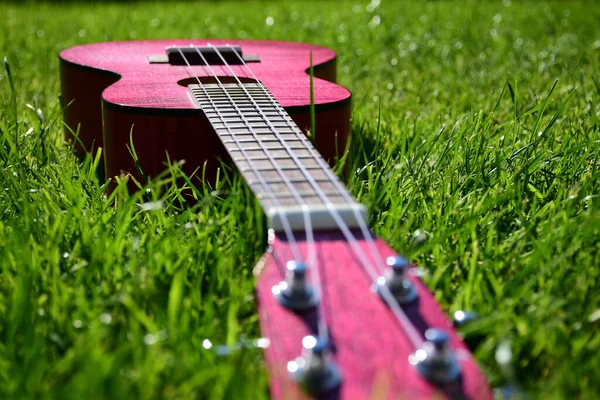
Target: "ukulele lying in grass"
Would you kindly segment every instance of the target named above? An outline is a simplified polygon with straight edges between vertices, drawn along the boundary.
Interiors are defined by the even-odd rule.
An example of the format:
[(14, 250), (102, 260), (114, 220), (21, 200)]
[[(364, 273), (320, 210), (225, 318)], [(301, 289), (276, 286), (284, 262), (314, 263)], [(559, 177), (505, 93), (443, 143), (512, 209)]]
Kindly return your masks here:
[[(259, 200), (270, 228), (268, 252), (258, 266), (257, 292), (261, 331), (271, 341), (265, 352), (270, 373), (272, 397), (276, 399), (306, 397), (341, 399), (395, 398), (410, 399), (458, 398), (491, 399), (491, 392), (475, 361), (409, 263), (369, 231), (364, 207), (356, 202), (327, 165), (345, 145), (350, 125), (350, 92), (335, 84), (335, 52), (308, 44), (259, 41), (237, 41), (232, 44), (221, 41), (143, 41), (84, 45), (65, 50), (60, 54), (63, 99), (66, 105), (65, 122), (78, 131), (80, 153), (102, 146), (107, 177), (142, 171), (151, 176), (160, 173), (168, 160), (185, 160), (189, 174), (202, 165), (208, 178), (217, 171), (219, 157), (231, 159)], [(312, 125), (316, 129), (315, 148), (302, 131)], [(130, 153), (132, 125), (137, 161)], [(314, 82), (306, 72), (314, 61)]]

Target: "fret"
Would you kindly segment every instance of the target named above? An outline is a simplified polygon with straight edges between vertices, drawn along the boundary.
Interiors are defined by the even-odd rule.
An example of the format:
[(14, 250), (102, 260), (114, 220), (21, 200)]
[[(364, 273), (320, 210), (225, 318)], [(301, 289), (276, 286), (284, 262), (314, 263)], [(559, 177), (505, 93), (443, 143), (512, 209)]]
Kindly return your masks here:
[[(305, 198), (306, 203), (309, 207), (309, 211), (311, 206), (316, 206), (322, 208), (326, 208), (327, 204), (323, 202), (321, 198), (317, 196), (310, 196)], [(296, 199), (292, 197), (278, 197), (279, 207), (290, 207), (294, 206), (298, 204)], [(277, 209), (277, 204), (271, 199), (259, 193), (257, 196), (264, 207), (270, 208)], [(331, 198), (331, 203), (341, 206), (345, 206), (349, 205), (343, 198), (335, 196)]]
[(261, 205), (266, 213), (269, 210), (274, 210), (279, 208), (292, 207), (297, 207), (298, 203), (296, 199), (292, 198), (283, 198), (276, 203), (266, 196), (266, 198), (261, 196), (260, 201)]
[[(259, 113), (245, 113), (243, 117), (236, 113), (231, 113), (223, 113), (211, 115), (207, 115), (208, 119), (215, 122), (238, 123), (250, 122), (248, 123), (265, 122), (265, 117)], [(269, 120), (269, 126), (272, 125), (276, 127), (290, 131), (299, 133), (292, 124), (292, 122), (279, 117), (273, 117), (269, 118), (267, 117)]]
[(241, 172), (257, 170), (258, 171), (273, 170), (277, 170), (273, 164), (268, 160), (259, 160), (257, 161), (253, 161), (251, 166), (248, 161), (236, 161), (236, 165)]
[(228, 122), (219, 120), (220, 121), (212, 123), (216, 130), (223, 131), (220, 133), (224, 133), (235, 130), (237, 131), (244, 130), (249, 133), (274, 134), (275, 131), (281, 136), (286, 135), (286, 139), (289, 138), (298, 136), (298, 133), (290, 128), (284, 126), (282, 127), (276, 125), (273, 127), (260, 124), (256, 122), (246, 122), (237, 120)]
[(261, 184), (263, 180), (268, 181), (273, 181), (277, 180), (281, 181), (281, 177), (278, 171), (274, 170), (264, 171), (260, 172), (260, 180), (255, 171), (251, 170), (246, 171), (240, 171), (246, 182), (252, 181)]
[(221, 116), (217, 117), (210, 118), (216, 120), (215, 122), (219, 123), (219, 122), (228, 124), (233, 123), (247, 123), (251, 124), (256, 123), (264, 123), (264, 119), (259, 116), (246, 116), (242, 118), (238, 116)]
[(221, 119), (209, 120), (216, 130), (227, 132), (233, 130), (239, 130), (244, 129), (250, 133), (274, 134), (276, 131), (281, 136), (286, 135), (286, 138), (297, 137), (298, 133), (286, 125), (281, 125), (275, 124), (269, 125), (265, 123), (257, 122), (252, 122), (241, 120), (237, 120), (229, 122)]
[[(255, 141), (257, 140), (236, 143), (234, 139), (228, 139), (227, 141), (223, 141), (228, 151), (242, 151), (239, 149), (243, 148), (245, 150), (257, 150), (261, 149), (272, 150), (279, 150), (283, 149), (281, 141), (277, 140), (263, 140)], [(297, 142), (290, 144), (288, 141), (287, 147), (294, 152), (297, 151), (305, 150), (305, 148), (301, 142)]]
[[(245, 100), (250, 101), (248, 97), (236, 99), (231, 96), (223, 96), (221, 97), (211, 96), (210, 100), (208, 99), (199, 101), (200, 105), (213, 108), (216, 106), (226, 106), (232, 109), (240, 109), (236, 100), (241, 101)], [(273, 107), (271, 100), (252, 99), (251, 106), (253, 108)]]
[[(285, 184), (285, 182), (280, 178), (271, 179), (267, 179), (263, 177), (262, 183), (269, 184)], [(306, 178), (298, 179), (292, 179), (288, 177), (288, 181), (292, 184), (306, 183)], [(329, 182), (332, 181), (328, 178), (314, 178), (314, 181), (318, 183)], [(258, 180), (252, 179), (247, 180), (248, 185), (252, 185), (261, 184)]]
[[(264, 140), (256, 141), (256, 140), (237, 143), (232, 139), (228, 139), (227, 141), (223, 141), (226, 146), (226, 150), (230, 153), (236, 151), (241, 151), (242, 148), (244, 151), (251, 150), (261, 150), (263, 149), (271, 151), (272, 150), (282, 150), (282, 146), (281, 142), (277, 140), (273, 141), (269, 140)], [(287, 145), (293, 151), (297, 151), (304, 150), (304, 147), (300, 145)], [(260, 144), (260, 147), (257, 145)]]
[[(263, 145), (266, 143), (278, 143), (280, 148), (283, 147), (280, 140), (277, 138), (271, 138), (267, 137), (259, 139), (251, 138), (253, 139), (226, 139), (222, 137), (226, 135), (218, 135), (223, 139), (222, 141), (225, 145), (232, 144), (239, 145), (239, 144)], [(306, 148), (305, 144), (301, 140), (295, 139), (293, 140), (286, 141), (286, 145), (291, 148)]]
[[(322, 195), (327, 196), (326, 200), (327, 200), (334, 204), (342, 204), (346, 202), (342, 195), (338, 191), (326, 192), (322, 192), (321, 195), (315, 192), (316, 191), (298, 192), (293, 193), (290, 191), (286, 191), (283, 193), (279, 193), (277, 196), (277, 200), (297, 199), (295, 198), (300, 195), (307, 204), (328, 204), (323, 199)], [(269, 199), (269, 194), (262, 192), (256, 194), (256, 198), (263, 199)]]
[[(298, 180), (307, 181), (307, 178), (301, 169), (292, 169), (286, 170), (282, 169), (282, 172), (289, 181)], [(324, 180), (332, 181), (328, 175), (320, 168), (315, 168), (313, 169), (307, 168), (307, 173), (317, 181)], [(277, 170), (276, 170), (261, 172), (260, 176), (264, 179), (269, 180), (275, 180), (284, 181)], [(255, 173), (251, 170), (247, 170), (242, 172), (246, 181), (258, 182), (259, 180)]]
[(307, 168), (318, 168), (319, 166), (318, 162), (312, 158), (305, 158), (299, 159), (300, 163), (297, 162), (293, 159), (286, 157), (277, 158), (264, 156), (265, 157), (256, 157), (252, 158), (246, 157), (238, 157), (233, 159), (240, 169), (241, 168), (251, 169), (250, 162), (254, 165), (258, 163), (270, 163), (275, 161), (280, 170), (300, 169), (300, 165), (301, 165)]
[(308, 212), (313, 216), (315, 225), (321, 228), (335, 228), (338, 224), (331, 215), (330, 203), (351, 226), (356, 224), (355, 212), (365, 215), (364, 207), (355, 202), (333, 173), (329, 170), (325, 162), (314, 149), (312, 144), (270, 93), (258, 83), (219, 84), (189, 85), (195, 101), (202, 110), (228, 152), (242, 176), (259, 200), (273, 229), (282, 230), (282, 218), (287, 219), (293, 229), (299, 229), (303, 224), (304, 205), (308, 205)]
[[(238, 103), (234, 106), (231, 102), (225, 101), (225, 106), (219, 104), (219, 113), (228, 112), (233, 112), (239, 115), (239, 113), (256, 113), (269, 118), (279, 117), (291, 122), (294, 121), (286, 115), (282, 110), (270, 106), (269, 108), (263, 107), (258, 108), (254, 105), (245, 105)], [(217, 110), (213, 107), (213, 103), (208, 100), (204, 100), (199, 102), (205, 113), (212, 113), (217, 114)]]
[[(244, 149), (245, 155), (238, 149), (227, 149), (232, 159), (241, 158), (251, 159), (253, 160), (259, 158), (267, 158), (266, 152), (261, 148), (257, 148), (251, 149)], [(269, 151), (270, 156), (275, 159), (287, 159), (291, 158), (290, 152), (286, 149), (281, 148), (274, 148)], [(313, 158), (312, 154), (307, 150), (303, 149), (299, 149), (292, 152), (296, 155), (296, 157), (301, 160), (309, 158)]]
[[(232, 157), (233, 160), (238, 160), (242, 161), (247, 160), (251, 161), (262, 160), (276, 160), (277, 162), (282, 161), (280, 162), (288, 161), (292, 161), (295, 159), (290, 158), (289, 154), (287, 155), (282, 155), (278, 156), (272, 155), (269, 151), (269, 155), (255, 156), (247, 156), (249, 155), (244, 156)], [(305, 157), (297, 156), (296, 159), (299, 160), (302, 165), (304, 165), (303, 160), (305, 160), (311, 165), (315, 162), (315, 166), (319, 166), (314, 160), (312, 156)], [(284, 164), (280, 164), (282, 168), (286, 168)]]
[(253, 129), (270, 129), (269, 125), (265, 122), (261, 122), (250, 124), (246, 124), (242, 121), (227, 124), (223, 122), (220, 119), (215, 121), (211, 121), (211, 123), (215, 129), (223, 129), (227, 130), (229, 128), (247, 128), (248, 130), (248, 125)]
[(236, 139), (241, 135), (251, 135), (254, 139), (255, 142), (266, 141), (281, 141), (276, 137), (274, 137), (272, 130), (268, 128), (257, 128), (249, 129), (246, 127), (242, 128), (238, 127), (236, 130), (232, 129), (222, 128), (218, 128), (217, 134), (225, 140), (235, 140), (232, 135), (234, 135)]
[[(283, 181), (275, 182), (268, 185), (270, 190), (277, 193), (278, 197), (286, 193), (286, 192), (291, 195), (292, 190), (298, 193), (309, 195), (318, 195), (319, 192), (329, 195), (342, 196), (342, 194), (332, 182), (321, 181), (317, 183), (317, 188), (313, 187), (313, 184), (305, 181), (296, 181), (296, 183), (284, 183)], [(258, 186), (262, 183), (258, 182)]]

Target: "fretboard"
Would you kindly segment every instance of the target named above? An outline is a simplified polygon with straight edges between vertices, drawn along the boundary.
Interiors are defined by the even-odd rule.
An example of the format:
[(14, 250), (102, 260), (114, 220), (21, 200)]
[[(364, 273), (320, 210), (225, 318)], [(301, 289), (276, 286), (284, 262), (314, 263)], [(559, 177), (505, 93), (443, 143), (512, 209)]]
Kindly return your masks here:
[(350, 228), (357, 225), (357, 218), (365, 219), (365, 208), (354, 200), (311, 143), (265, 87), (258, 83), (216, 83), (189, 86), (193, 97), (206, 116), (247, 183), (259, 200), (267, 216), (270, 229), (283, 230), (286, 220), (293, 230), (303, 230), (305, 214), (309, 213), (313, 229), (335, 229), (341, 221)]

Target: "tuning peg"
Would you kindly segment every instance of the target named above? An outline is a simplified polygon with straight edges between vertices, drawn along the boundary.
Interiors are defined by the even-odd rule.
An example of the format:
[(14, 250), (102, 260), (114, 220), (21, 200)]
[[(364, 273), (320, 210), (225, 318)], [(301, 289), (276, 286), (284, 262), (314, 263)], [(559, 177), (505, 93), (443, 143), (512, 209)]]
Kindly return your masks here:
[(281, 282), (272, 288), (272, 292), (282, 306), (295, 311), (305, 311), (317, 306), (319, 299), (314, 289), (307, 281), (307, 267), (304, 263), (296, 261), (289, 261), (286, 266), (286, 280)]
[(307, 336), (302, 339), (303, 352), (302, 356), (288, 363), (287, 368), (292, 378), (305, 390), (312, 395), (318, 395), (332, 391), (340, 385), (342, 378), (340, 370), (331, 358), (329, 344), (325, 341), (314, 336)]
[(384, 276), (380, 276), (377, 280), (375, 286), (375, 291), (382, 297), (383, 286), (387, 288), (399, 304), (405, 304), (414, 301), (418, 296), (416, 288), (406, 277), (406, 274), (409, 266), (409, 262), (406, 258), (399, 256), (391, 256), (386, 259), (386, 263), (389, 268), (385, 272)]
[(449, 344), (449, 336), (445, 331), (437, 329), (428, 329), (425, 333), (425, 341), (423, 347), (410, 356), (409, 361), (425, 379), (437, 384), (443, 384), (456, 380), (460, 374), (460, 367), (452, 350)]
[(467, 311), (459, 310), (454, 313), (453, 323), (455, 327), (462, 327), (469, 324), (470, 323), (479, 319), (479, 317), (477, 313), (471, 311)]

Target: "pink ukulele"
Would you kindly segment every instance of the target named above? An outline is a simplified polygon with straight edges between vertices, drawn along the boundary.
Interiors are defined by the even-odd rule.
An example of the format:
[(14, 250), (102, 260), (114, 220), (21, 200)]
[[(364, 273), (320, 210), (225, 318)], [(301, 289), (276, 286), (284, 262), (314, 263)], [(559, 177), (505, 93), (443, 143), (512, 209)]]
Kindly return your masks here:
[[(271, 344), (265, 349), (273, 398), (376, 399), (492, 399), (492, 394), (475, 361), (432, 296), (407, 261), (369, 231), (364, 206), (356, 202), (328, 166), (345, 147), (350, 128), (350, 92), (334, 83), (336, 77), (335, 52), (318, 46), (290, 42), (174, 40), (90, 44), (71, 48), (60, 53), (65, 122), (78, 133), (77, 149), (81, 153), (103, 147), (106, 177), (129, 174), (139, 179), (139, 168), (150, 178), (163, 170), (168, 160), (186, 160), (184, 166), (190, 174), (199, 169), (210, 179), (219, 165), (218, 158), (231, 159), (262, 205), (270, 229), (268, 252), (256, 268), (258, 305), (262, 332)], [(311, 54), (314, 65), (315, 148), (303, 132), (310, 127), (311, 81), (308, 72)], [(136, 166), (129, 150), (132, 141), (139, 159)]]

